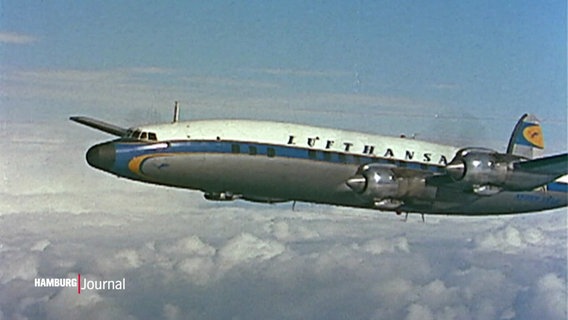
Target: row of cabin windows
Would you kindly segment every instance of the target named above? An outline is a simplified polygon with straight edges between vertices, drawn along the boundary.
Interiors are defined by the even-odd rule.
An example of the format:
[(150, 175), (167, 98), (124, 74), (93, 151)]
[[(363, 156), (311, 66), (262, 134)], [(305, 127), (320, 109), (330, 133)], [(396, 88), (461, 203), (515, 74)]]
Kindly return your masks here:
[[(335, 155), (338, 162), (343, 163), (347, 163), (364, 164), (372, 161), (367, 157), (357, 155), (353, 155), (341, 153), (334, 153), (325, 151), (315, 150), (308, 150), (308, 157), (315, 160), (319, 159), (323, 159), (325, 161), (332, 161)], [(381, 159), (380, 162), (395, 165), (402, 167), (409, 167), (416, 168), (416, 166), (422, 170), (428, 170), (428, 165), (423, 163), (419, 164), (393, 159)]]
[[(365, 158), (362, 157), (357, 155), (349, 155), (341, 153), (335, 153), (336, 157), (337, 155), (337, 160), (342, 163), (349, 163), (354, 162), (358, 164), (365, 162)], [(308, 157), (311, 159), (318, 159), (318, 153), (322, 155), (319, 158), (323, 158), (323, 160), (328, 161), (332, 161), (332, 160), (334, 153), (325, 151), (315, 150), (308, 150)], [(350, 157), (354, 160), (351, 161), (347, 161), (348, 157)]]
[[(236, 154), (241, 153), (241, 146), (238, 144), (232, 144), (231, 148), (232, 153)], [(257, 155), (258, 153), (258, 148), (255, 146), (248, 146), (248, 154), (251, 155)], [(269, 157), (275, 157), (276, 153), (275, 149), (271, 147), (268, 147), (266, 151), (266, 155)]]
[[(337, 153), (337, 158), (339, 162), (344, 163), (350, 163), (354, 162), (358, 164), (365, 163), (366, 158), (356, 155), (348, 155), (341, 153)], [(315, 160), (323, 158), (323, 160), (328, 161), (332, 161), (333, 153), (324, 151), (316, 150), (308, 150), (308, 157)], [(232, 144), (231, 148), (231, 152), (235, 154), (241, 154), (241, 144)], [(255, 155), (259, 154), (257, 146), (248, 146), (248, 151), (246, 152), (250, 155)], [(276, 156), (276, 150), (271, 147), (267, 147), (266, 151), (266, 155), (271, 158)], [(353, 159), (351, 162), (346, 159), (351, 156)], [(321, 156), (317, 157), (319, 153)]]
[(157, 141), (157, 135), (153, 132), (147, 132), (139, 130), (135, 130), (129, 129), (127, 132), (126, 137), (128, 138), (139, 139), (144, 140)]
[[(315, 160), (322, 159), (325, 161), (332, 161), (335, 155), (338, 162), (342, 163), (346, 163), (364, 164), (370, 162), (368, 158), (363, 156), (329, 152), (325, 151), (308, 149), (308, 158)], [(386, 163), (403, 167), (413, 167), (417, 166), (423, 170), (428, 170), (428, 165), (423, 163), (419, 164), (392, 159), (381, 159)], [(248, 146), (248, 155), (259, 155), (257, 146)], [(241, 153), (241, 144), (232, 144), (232, 153), (237, 154)], [(275, 148), (269, 147), (266, 150), (266, 155), (271, 158), (276, 156)]]

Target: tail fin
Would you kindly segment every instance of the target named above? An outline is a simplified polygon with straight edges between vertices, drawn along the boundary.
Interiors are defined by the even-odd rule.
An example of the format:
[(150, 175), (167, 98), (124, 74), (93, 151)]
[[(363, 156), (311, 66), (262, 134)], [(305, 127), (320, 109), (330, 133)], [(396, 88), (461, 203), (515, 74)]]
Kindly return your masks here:
[(538, 119), (534, 115), (528, 114), (524, 114), (518, 121), (511, 136), (507, 149), (507, 154), (518, 156), (529, 159), (541, 156), (544, 148), (544, 142), (541, 125)]

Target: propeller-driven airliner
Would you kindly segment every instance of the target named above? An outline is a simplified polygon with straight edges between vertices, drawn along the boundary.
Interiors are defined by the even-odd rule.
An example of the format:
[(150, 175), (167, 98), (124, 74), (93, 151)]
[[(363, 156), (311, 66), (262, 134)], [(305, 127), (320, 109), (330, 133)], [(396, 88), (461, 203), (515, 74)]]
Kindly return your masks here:
[(459, 215), (494, 215), (522, 213), (547, 210), (566, 206), (568, 198), (568, 153), (542, 157), (544, 142), (541, 125), (535, 116), (526, 114), (521, 117), (514, 128), (505, 152), (476, 147), (455, 147), (398, 136), (393, 137), (350, 131), (280, 122), (245, 120), (213, 120), (179, 121), (179, 110), (176, 103), (173, 122), (125, 128), (88, 117), (78, 116), (71, 120), (118, 137), (93, 146), (86, 152), (86, 160), (92, 167), (120, 177), (148, 183), (202, 191), (207, 200), (228, 201), (239, 199), (264, 203), (295, 201), (408, 213)]

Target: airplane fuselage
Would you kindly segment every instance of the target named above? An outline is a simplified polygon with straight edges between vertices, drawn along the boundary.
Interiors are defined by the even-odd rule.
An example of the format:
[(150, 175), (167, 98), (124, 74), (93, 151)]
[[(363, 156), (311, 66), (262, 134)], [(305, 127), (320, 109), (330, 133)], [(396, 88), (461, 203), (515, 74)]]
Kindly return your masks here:
[(404, 201), (395, 206), (376, 202), (355, 192), (346, 183), (365, 163), (397, 169), (403, 177), (405, 171), (419, 172), (421, 177), (443, 173), (448, 162), (452, 160), (459, 148), (401, 137), (387, 137), (356, 132), (277, 122), (240, 120), (203, 120), (141, 127), (129, 132), (128, 136), (91, 147), (86, 156), (90, 165), (118, 176), (149, 183), (199, 190), (206, 194), (206, 198), (214, 200), (229, 200), (240, 199), (263, 202), (300, 201), (405, 212), (472, 215), (481, 214), (504, 214), (545, 210), (565, 206), (567, 202), (566, 183), (556, 181), (536, 191), (503, 191), (489, 197), (481, 196), (442, 186), (426, 186), (423, 178), (407, 179)]

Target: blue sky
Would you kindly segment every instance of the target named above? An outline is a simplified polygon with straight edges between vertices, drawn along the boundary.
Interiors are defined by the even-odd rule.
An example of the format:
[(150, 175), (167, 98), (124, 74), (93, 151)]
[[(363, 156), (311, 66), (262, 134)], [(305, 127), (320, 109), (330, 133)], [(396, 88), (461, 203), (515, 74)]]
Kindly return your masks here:
[[(174, 99), (182, 103), (181, 119), (244, 118), (288, 121), (392, 135), (417, 133), (417, 138), (461, 146), (481, 146), (504, 150), (516, 120), (527, 111), (541, 118), (548, 154), (567, 152), (566, 1), (324, 1), (28, 1), (0, 0), (0, 270), (0, 318), (59, 319), (93, 318), (162, 319), (276, 318), (297, 319), (566, 319), (567, 309), (567, 208), (527, 215), (471, 218), (426, 216), (426, 224), (412, 214), (407, 223), (390, 213), (299, 203), (295, 212), (289, 204), (270, 206), (239, 202), (207, 203), (199, 192), (153, 186), (115, 178), (87, 166), (84, 154), (89, 146), (112, 137), (68, 121), (70, 115), (86, 115), (124, 126), (170, 120)], [(74, 277), (77, 273), (99, 279), (127, 278), (127, 292), (87, 292), (78, 296), (72, 288), (33, 288), (35, 277)]]
[[(24, 101), (42, 105), (49, 115), (88, 111), (94, 116), (114, 111), (123, 122), (139, 120), (130, 116), (156, 109), (162, 120), (168, 119), (173, 99), (192, 106), (192, 114), (202, 117), (256, 117), (359, 129), (372, 132), (398, 134), (396, 124), (407, 123), (403, 116), (411, 114), (419, 118), (410, 124), (422, 131), (446, 126), (449, 132), (462, 130), (455, 135), (465, 135), (478, 129), (495, 131), (499, 140), (506, 140), (515, 120), (524, 112), (536, 113), (545, 123), (545, 135), (549, 135), (555, 152), (566, 148), (566, 3), (562, 1), (469, 2), (431, 1), (418, 5), (411, 1), (383, 2), (376, 1), (284, 2), (266, 1), (228, 2), (219, 1), (197, 2), (120, 1), (116, 2), (74, 1), (37, 2), (32, 1), (3, 1), (0, 29), (3, 35), (0, 52), (4, 91), (2, 108), (26, 109)], [(43, 88), (30, 84), (48, 73), (66, 74), (66, 81), (75, 82), (69, 75), (70, 70), (80, 79), (106, 72), (108, 76), (92, 80), (100, 84), (124, 75), (123, 85), (145, 85), (134, 90), (140, 99), (130, 97), (131, 91), (119, 88), (109, 92), (94, 86), (89, 93), (117, 97), (114, 101), (84, 100), (54, 99), (57, 106), (46, 105), (46, 97), (29, 98)], [(49, 90), (79, 92), (49, 78)], [(134, 111), (117, 110), (116, 104), (132, 103)], [(432, 120), (434, 115), (451, 117), (446, 122)], [(419, 132), (425, 139), (436, 140), (435, 134)], [(454, 122), (465, 115), (464, 129)], [(283, 116), (277, 112), (284, 107), (290, 111)], [(34, 71), (22, 79), (20, 72)], [(139, 97), (141, 90), (150, 96)], [(470, 143), (457, 138), (457, 143)]]

